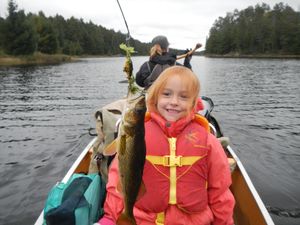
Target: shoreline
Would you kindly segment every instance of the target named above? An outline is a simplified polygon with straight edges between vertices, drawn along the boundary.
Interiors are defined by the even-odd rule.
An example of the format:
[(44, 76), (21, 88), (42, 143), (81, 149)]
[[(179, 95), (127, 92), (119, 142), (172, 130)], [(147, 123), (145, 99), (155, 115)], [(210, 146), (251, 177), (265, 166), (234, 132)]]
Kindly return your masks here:
[[(33, 55), (25, 56), (18, 56), (0, 55), (0, 67), (20, 66), (24, 66), (45, 65), (56, 64), (80, 61), (80, 58), (86, 58), (97, 57), (102, 58), (117, 57), (122, 55), (100, 55), (94, 56), (88, 55), (76, 56), (72, 56), (61, 54), (52, 54), (34, 53)], [(227, 54), (225, 55), (211, 54), (198, 55), (203, 56), (209, 58), (239, 58), (262, 59), (300, 59), (300, 55), (277, 55), (265, 54), (249, 55)]]
[(215, 54), (204, 54), (204, 57), (213, 58), (245, 58), (262, 59), (300, 59), (300, 55), (281, 55), (263, 54), (251, 54), (247, 55), (239, 54), (227, 54), (223, 55)]
[(60, 64), (60, 63), (75, 62), (80, 60), (79, 57), (74, 56), (70, 56), (62, 54), (54, 54), (52, 55), (40, 53), (34, 53), (33, 55), (23, 56), (0, 55), (0, 67), (19, 66), (26, 66), (41, 65)]

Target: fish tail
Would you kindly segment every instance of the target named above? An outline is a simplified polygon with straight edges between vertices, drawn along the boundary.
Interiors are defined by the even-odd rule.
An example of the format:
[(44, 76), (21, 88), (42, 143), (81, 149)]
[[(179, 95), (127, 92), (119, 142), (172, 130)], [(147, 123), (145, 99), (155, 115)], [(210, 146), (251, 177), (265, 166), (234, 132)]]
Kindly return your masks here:
[(131, 217), (123, 213), (118, 217), (118, 218), (116, 222), (117, 225), (136, 225), (136, 221), (135, 221), (134, 217)]

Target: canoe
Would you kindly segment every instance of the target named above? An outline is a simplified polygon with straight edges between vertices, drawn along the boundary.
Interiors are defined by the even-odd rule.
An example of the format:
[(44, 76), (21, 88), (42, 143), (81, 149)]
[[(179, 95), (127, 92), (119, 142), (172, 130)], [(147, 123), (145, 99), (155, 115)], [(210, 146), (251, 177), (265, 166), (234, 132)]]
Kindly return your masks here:
[[(240, 160), (231, 146), (226, 144), (223, 147), (227, 155), (228, 159), (231, 169), (232, 180), (232, 184), (230, 188), (235, 198), (236, 203), (234, 211), (234, 221), (235, 225), (275, 225), (263, 202), (253, 184), (245, 168)], [(92, 152), (93, 145), (97, 142), (97, 136), (90, 141), (90, 142), (84, 149), (76, 160), (71, 167), (65, 176), (61, 181), (65, 183), (69, 180), (73, 173), (88, 173)], [(204, 105), (206, 109), (201, 113), (207, 117), (211, 123), (211, 127), (214, 131), (217, 137), (222, 137), (223, 134), (217, 121), (211, 114), (213, 103), (208, 97), (207, 100), (204, 96)], [(43, 225), (43, 210), (34, 224), (37, 225)]]

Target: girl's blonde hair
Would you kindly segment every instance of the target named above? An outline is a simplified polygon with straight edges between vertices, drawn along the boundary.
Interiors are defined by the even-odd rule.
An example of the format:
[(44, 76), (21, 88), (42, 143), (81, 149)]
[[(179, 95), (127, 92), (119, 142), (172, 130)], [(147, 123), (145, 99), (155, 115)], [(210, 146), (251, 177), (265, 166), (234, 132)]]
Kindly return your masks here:
[(186, 87), (188, 91), (187, 95), (188, 94), (191, 107), (190, 110), (191, 111), (195, 108), (197, 104), (197, 100), (200, 90), (200, 83), (196, 75), (189, 69), (183, 66), (172, 66), (163, 71), (148, 90), (147, 103), (147, 105), (148, 111), (153, 112), (157, 112), (157, 104), (159, 95), (162, 93), (166, 85), (169, 78), (176, 76), (178, 76)]

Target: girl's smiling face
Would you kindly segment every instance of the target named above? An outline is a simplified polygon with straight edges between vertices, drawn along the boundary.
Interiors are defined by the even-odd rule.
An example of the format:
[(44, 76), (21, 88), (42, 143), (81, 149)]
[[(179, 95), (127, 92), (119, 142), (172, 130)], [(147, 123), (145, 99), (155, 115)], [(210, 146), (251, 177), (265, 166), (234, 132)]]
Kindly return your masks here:
[(191, 99), (190, 92), (187, 85), (180, 79), (180, 74), (169, 78), (164, 88), (160, 92), (158, 96), (157, 103), (157, 109), (160, 114), (168, 121), (173, 122), (187, 115), (191, 111), (193, 106)]

